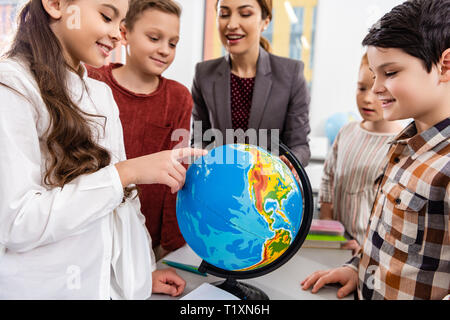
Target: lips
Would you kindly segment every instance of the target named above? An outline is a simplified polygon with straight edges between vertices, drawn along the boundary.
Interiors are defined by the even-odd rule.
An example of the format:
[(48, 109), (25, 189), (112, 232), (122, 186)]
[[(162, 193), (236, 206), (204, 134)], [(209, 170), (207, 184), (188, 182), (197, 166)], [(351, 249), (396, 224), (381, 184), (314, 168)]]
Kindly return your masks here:
[(382, 103), (382, 107), (385, 108), (386, 108), (392, 105), (396, 100), (397, 99), (389, 98), (379, 98), (379, 99)]
[(233, 34), (228, 34), (227, 33), (226, 38), (230, 44), (234, 44), (237, 43), (245, 37), (246, 36), (241, 34), (237, 34), (231, 33)]
[(162, 60), (160, 60), (156, 58), (151, 57), (149, 58), (159, 64), (164, 65), (165, 65), (167, 64), (168, 63)]
[(108, 57), (113, 49), (115, 47), (108, 45), (98, 42), (96, 42), (96, 43), (105, 57)]
[(244, 36), (245, 35), (233, 34), (229, 34), (225, 36), (228, 38), (226, 39), (233, 40), (238, 40), (243, 38)]

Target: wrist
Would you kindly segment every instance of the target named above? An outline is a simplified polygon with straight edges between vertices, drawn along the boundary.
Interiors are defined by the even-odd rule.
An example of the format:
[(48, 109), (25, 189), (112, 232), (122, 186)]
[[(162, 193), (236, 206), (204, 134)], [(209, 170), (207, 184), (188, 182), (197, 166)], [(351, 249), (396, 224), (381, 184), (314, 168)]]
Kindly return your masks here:
[(133, 183), (134, 183), (134, 181), (131, 167), (129, 164), (129, 160), (124, 160), (126, 161), (119, 162), (115, 164), (115, 166), (119, 174), (120, 179), (124, 188)]

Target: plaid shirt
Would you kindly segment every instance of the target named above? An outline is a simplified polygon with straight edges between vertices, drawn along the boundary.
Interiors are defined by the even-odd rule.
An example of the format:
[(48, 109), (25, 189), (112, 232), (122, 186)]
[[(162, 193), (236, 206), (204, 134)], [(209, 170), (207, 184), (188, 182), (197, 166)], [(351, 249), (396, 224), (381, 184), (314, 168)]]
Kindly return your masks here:
[(387, 158), (388, 162), (380, 183), (363, 245), (362, 250), (346, 264), (357, 270), (359, 275), (358, 294), (360, 299), (443, 299), (450, 291), (450, 222), (449, 218), (450, 206), (450, 118), (447, 118), (419, 135), (413, 122), (392, 141)]

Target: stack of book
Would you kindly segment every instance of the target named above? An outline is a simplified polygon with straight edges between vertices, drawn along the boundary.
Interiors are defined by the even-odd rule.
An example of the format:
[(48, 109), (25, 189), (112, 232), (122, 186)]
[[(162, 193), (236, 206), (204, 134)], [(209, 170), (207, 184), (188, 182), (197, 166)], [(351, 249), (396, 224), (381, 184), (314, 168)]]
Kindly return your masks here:
[(343, 244), (349, 240), (344, 237), (345, 229), (341, 222), (334, 220), (325, 220), (313, 219), (311, 225), (310, 230), (303, 244), (303, 247), (308, 248), (335, 248), (340, 249), (342, 244)]

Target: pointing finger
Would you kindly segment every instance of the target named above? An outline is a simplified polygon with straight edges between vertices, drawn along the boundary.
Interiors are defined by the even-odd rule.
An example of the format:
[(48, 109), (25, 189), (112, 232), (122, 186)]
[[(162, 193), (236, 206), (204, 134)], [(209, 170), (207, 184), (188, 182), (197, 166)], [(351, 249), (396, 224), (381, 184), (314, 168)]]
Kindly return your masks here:
[(196, 157), (201, 156), (205, 156), (208, 152), (207, 150), (187, 147), (187, 148), (176, 149), (172, 150), (172, 158), (175, 160), (180, 160), (191, 156)]

